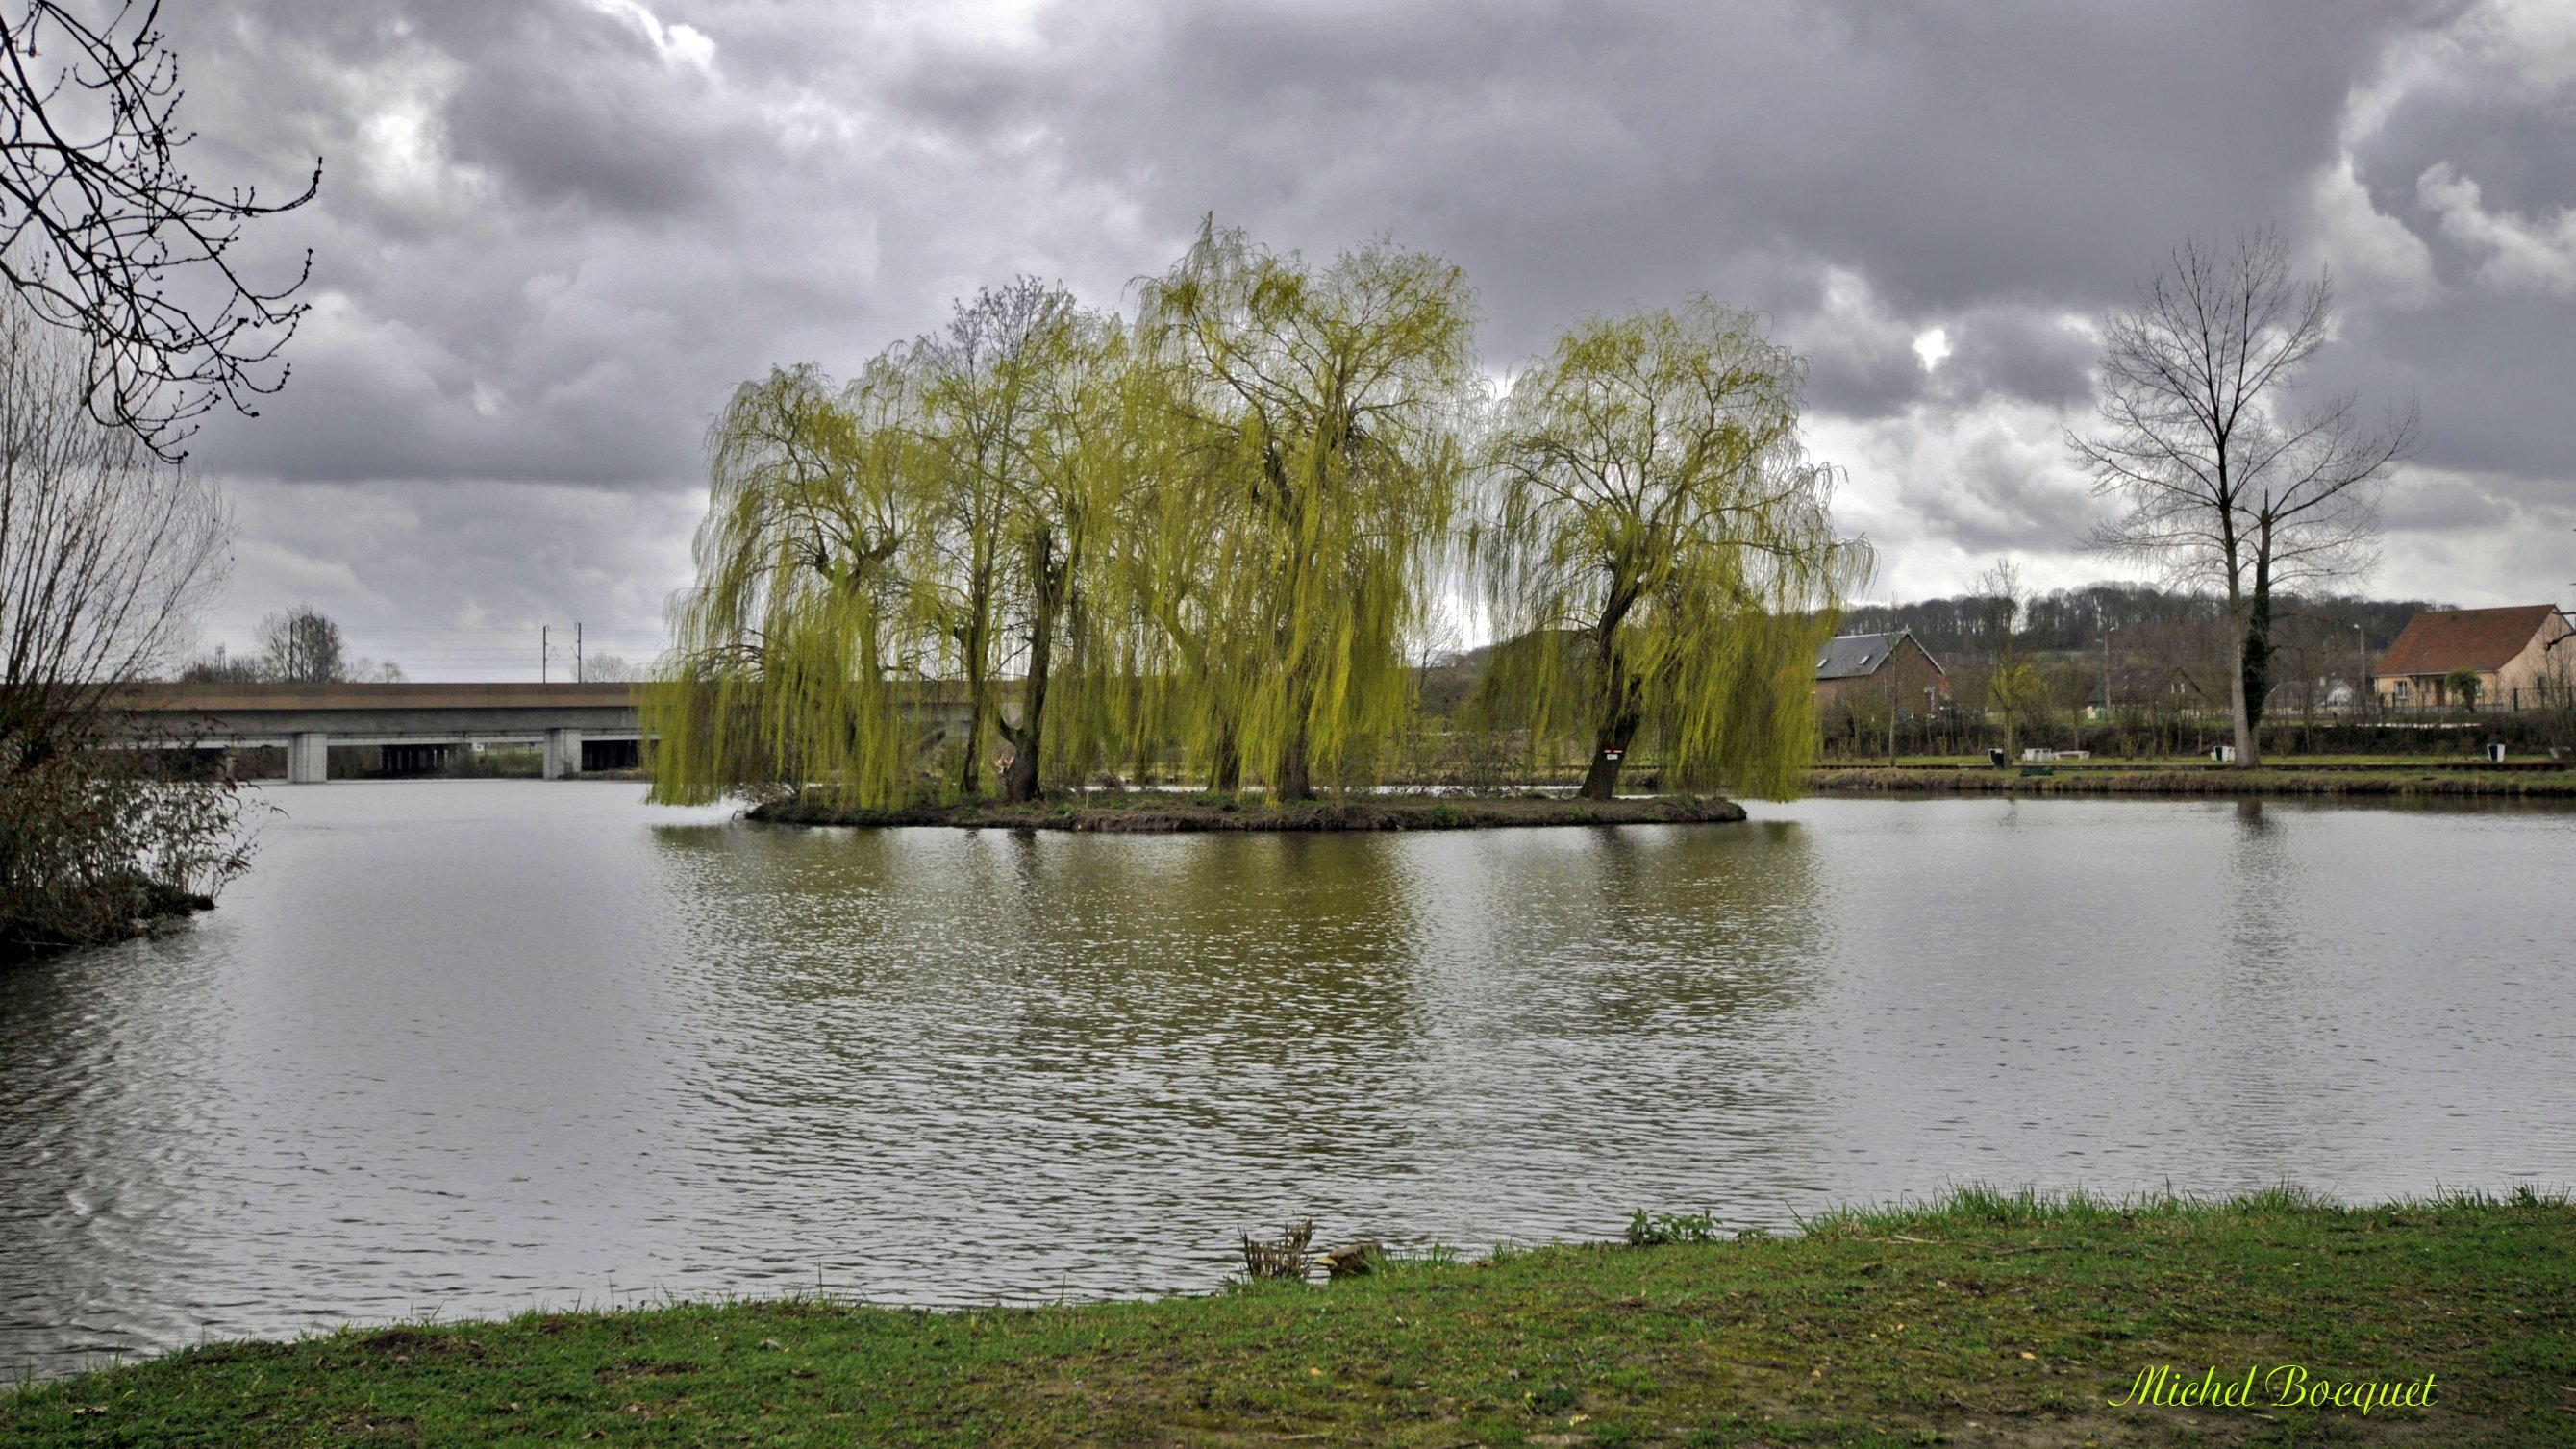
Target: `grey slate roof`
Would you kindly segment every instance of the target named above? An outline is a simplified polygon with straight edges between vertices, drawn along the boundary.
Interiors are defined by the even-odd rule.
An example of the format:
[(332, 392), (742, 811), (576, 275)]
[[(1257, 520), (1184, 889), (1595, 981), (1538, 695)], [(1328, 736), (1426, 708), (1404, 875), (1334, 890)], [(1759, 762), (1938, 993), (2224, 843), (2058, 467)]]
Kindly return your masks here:
[(1882, 667), (1899, 643), (1907, 638), (1910, 631), (1901, 630), (1893, 633), (1838, 636), (1828, 641), (1819, 652), (1815, 675), (1818, 681), (1865, 677)]

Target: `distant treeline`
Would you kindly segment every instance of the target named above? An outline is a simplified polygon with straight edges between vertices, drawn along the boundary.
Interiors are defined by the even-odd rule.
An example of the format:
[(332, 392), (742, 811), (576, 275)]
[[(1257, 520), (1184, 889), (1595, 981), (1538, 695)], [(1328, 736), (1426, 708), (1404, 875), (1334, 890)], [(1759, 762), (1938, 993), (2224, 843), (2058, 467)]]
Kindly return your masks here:
[[(2221, 600), (2137, 583), (2098, 583), (2031, 596), (2024, 603), (2012, 639), (2023, 649), (2042, 651), (2098, 648), (2106, 627), (2205, 624), (2215, 628), (2225, 615)], [(2002, 641), (1996, 636), (2010, 614), (2006, 601), (1996, 596), (1967, 594), (1908, 603), (1856, 605), (1845, 610), (1837, 632), (1845, 634), (1891, 632), (1906, 628), (1938, 658), (1992, 655)], [(2373, 648), (2384, 648), (2416, 612), (2457, 606), (2420, 600), (2284, 599), (2277, 607), (2282, 618), (2313, 617), (2346, 629), (2361, 624)]]

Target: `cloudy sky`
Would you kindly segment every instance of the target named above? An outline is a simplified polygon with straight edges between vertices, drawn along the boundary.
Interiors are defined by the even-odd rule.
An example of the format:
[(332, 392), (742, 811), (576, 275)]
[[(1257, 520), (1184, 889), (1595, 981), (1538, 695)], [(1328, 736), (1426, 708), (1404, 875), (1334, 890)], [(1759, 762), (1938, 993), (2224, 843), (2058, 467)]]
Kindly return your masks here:
[(1205, 212), (1275, 245), (1322, 255), (1382, 233), (1463, 263), (1480, 292), (1486, 364), (1503, 373), (1573, 317), (1705, 292), (1761, 312), (1812, 360), (1810, 449), (1847, 470), (1836, 515), (1881, 550), (1873, 599), (1949, 593), (2004, 554), (2048, 587), (2116, 574), (2075, 542), (2097, 511), (2061, 440), (2088, 417), (2095, 322), (2130, 299), (2177, 241), (2274, 224), (2338, 285), (2339, 329), (2314, 386), (2423, 408), (2424, 446), (2389, 494), (2386, 560), (2370, 591), (2483, 605), (2576, 597), (2576, 5), (2375, 0), (1675, 3), (942, 3), (908, 7), (791, 0), (240, 0), (171, 8), (203, 177), (286, 182), (323, 157), (322, 198), (245, 245), (317, 257), (291, 385), (258, 416), (210, 425), (194, 456), (228, 485), (240, 531), (232, 590), (206, 634), (240, 648), (261, 613), (310, 601), (419, 677), (533, 677), (538, 624), (584, 622), (592, 649), (649, 657), (703, 503), (701, 434), (729, 387), (775, 363), (812, 359), (835, 371), (943, 319), (953, 296), (1028, 272), (1109, 305), (1175, 258)]

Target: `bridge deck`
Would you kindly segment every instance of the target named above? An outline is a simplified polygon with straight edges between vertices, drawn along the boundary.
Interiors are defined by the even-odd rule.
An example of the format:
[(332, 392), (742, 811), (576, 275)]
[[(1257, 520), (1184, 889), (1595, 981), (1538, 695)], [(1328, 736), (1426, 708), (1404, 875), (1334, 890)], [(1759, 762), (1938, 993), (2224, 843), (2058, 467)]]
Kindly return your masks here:
[(262, 711), (632, 708), (636, 686), (628, 683), (402, 683), (138, 684), (120, 692), (113, 707), (137, 714), (221, 714)]
[[(636, 695), (642, 686), (626, 683), (408, 683), (137, 684), (120, 691), (109, 707), (126, 715), (135, 743), (215, 747), (284, 746), (289, 753), (289, 780), (305, 783), (326, 778), (330, 746), (410, 747), (529, 741), (544, 744), (548, 778), (581, 772), (582, 743), (644, 739)], [(930, 730), (963, 730), (969, 713), (963, 687), (940, 681), (912, 685), (909, 714)]]
[(290, 782), (305, 783), (326, 779), (331, 745), (405, 747), (529, 741), (544, 745), (548, 778), (580, 773), (583, 740), (639, 740), (641, 727), (631, 684), (405, 683), (368, 684), (152, 684), (129, 687), (111, 703), (130, 720), (137, 741), (232, 747), (282, 745), (288, 750)]

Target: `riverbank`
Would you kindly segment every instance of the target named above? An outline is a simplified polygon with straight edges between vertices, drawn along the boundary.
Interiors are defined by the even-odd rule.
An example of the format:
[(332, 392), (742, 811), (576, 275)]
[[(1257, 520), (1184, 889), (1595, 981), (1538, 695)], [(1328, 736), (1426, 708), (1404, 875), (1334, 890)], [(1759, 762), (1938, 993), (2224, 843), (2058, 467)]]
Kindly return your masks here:
[(65, 932), (57, 922), (0, 912), (0, 968), (80, 949), (155, 935), (200, 912), (214, 910), (215, 899), (137, 874), (101, 887), (102, 900), (94, 905), (88, 931), (77, 935)]
[(1366, 796), (1279, 803), (1262, 796), (1214, 796), (1125, 791), (1011, 806), (995, 802), (916, 806), (893, 810), (863, 810), (795, 800), (764, 803), (747, 812), (750, 819), (774, 823), (853, 826), (939, 826), (978, 829), (1055, 830), (1111, 833), (1416, 831), (1521, 827), (1738, 822), (1746, 818), (1742, 806), (1719, 797), (1663, 796), (1594, 801), (1536, 794), (1501, 797), (1431, 796)]
[[(1328, 1284), (1270, 1283), (1206, 1297), (933, 1314), (807, 1301), (526, 1316), (514, 1320), (341, 1332), (288, 1343), (220, 1344), (0, 1397), (0, 1439), (14, 1445), (642, 1443), (861, 1444), (1690, 1444), (2537, 1444), (2576, 1442), (2576, 1209), (2561, 1197), (2460, 1198), (2347, 1210), (2277, 1191), (2222, 1204), (2065, 1202), (1970, 1192), (1933, 1207), (1829, 1215), (1795, 1238), (1547, 1248), (1465, 1265), (1417, 1259)], [(2430, 1385), (2429, 1407), (2280, 1404), (2292, 1365), (2311, 1383)], [(2250, 1406), (2128, 1404), (2144, 1373), (2170, 1365), (2169, 1388), (2256, 1378)], [(1701, 1224), (1664, 1219), (1646, 1237), (1695, 1237)]]
[(1821, 768), (1808, 772), (1809, 789), (1828, 794), (1940, 793), (2058, 795), (2101, 794), (2243, 796), (2312, 796), (2576, 799), (2576, 771), (2485, 770), (2474, 767), (2260, 767), (2246, 770), (2207, 766), (2087, 765), (2032, 767), (2049, 773), (2025, 773), (2024, 767), (1872, 766)]

